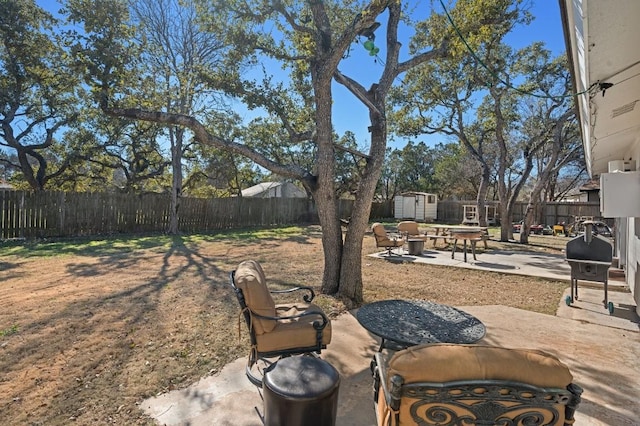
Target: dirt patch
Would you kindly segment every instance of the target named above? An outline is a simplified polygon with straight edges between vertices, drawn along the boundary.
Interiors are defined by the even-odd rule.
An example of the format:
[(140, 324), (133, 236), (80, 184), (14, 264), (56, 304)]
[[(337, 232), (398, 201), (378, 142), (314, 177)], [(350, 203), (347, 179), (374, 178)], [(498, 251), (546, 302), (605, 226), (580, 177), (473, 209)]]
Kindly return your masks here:
[[(247, 355), (248, 340), (243, 323), (239, 322), (237, 302), (228, 285), (228, 275), (242, 260), (253, 258), (261, 262), (272, 286), (285, 288), (297, 284), (310, 285), (319, 290), (323, 264), (319, 228), (311, 228), (296, 236), (242, 240), (218, 236), (209, 238), (175, 237), (165, 245), (143, 244), (133, 248), (79, 251), (60, 249), (60, 255), (48, 257), (30, 257), (10, 255), (0, 257), (0, 289), (2, 296), (0, 319), (0, 406), (4, 425), (67, 425), (72, 423), (98, 425), (155, 424), (137, 407), (141, 401), (151, 396), (187, 386), (204, 376), (215, 373), (230, 361)], [(364, 256), (376, 251), (371, 236), (364, 241), (363, 260), (364, 295), (367, 301), (390, 298), (420, 298), (459, 306), (499, 304), (552, 314), (567, 284), (520, 276), (407, 263), (395, 264)], [(317, 301), (328, 313), (335, 315), (345, 309), (341, 302), (321, 294)]]

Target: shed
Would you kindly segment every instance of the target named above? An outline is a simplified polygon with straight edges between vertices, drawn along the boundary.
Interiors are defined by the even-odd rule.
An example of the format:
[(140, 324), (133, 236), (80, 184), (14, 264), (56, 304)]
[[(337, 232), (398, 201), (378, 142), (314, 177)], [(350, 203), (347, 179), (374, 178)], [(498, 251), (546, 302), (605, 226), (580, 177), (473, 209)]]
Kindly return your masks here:
[(243, 190), (242, 191), (242, 197), (265, 198), (307, 198), (306, 192), (292, 183), (290, 182), (263, 182)]
[(437, 194), (418, 192), (406, 192), (398, 195), (394, 199), (394, 214), (396, 219), (412, 219), (418, 221), (422, 221), (427, 222), (437, 220)]

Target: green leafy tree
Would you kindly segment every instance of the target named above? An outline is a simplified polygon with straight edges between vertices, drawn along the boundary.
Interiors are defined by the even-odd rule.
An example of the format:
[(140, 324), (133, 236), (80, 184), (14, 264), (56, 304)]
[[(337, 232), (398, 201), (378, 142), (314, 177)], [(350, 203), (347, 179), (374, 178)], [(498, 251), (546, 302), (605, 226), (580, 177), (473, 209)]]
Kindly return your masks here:
[(337, 139), (337, 144), (340, 148), (336, 151), (336, 179), (335, 189), (338, 197), (357, 197), (359, 187), (363, 172), (366, 168), (366, 159), (361, 155), (361, 151), (357, 144), (355, 134), (348, 131), (341, 138)]
[[(203, 69), (215, 67), (221, 61), (222, 45), (218, 37), (210, 32), (206, 32), (197, 18), (195, 3), (191, 0), (131, 0), (131, 14), (137, 29), (136, 33), (140, 44), (145, 73), (153, 78), (156, 89), (156, 101), (155, 108), (169, 113), (206, 117), (205, 106), (218, 103), (214, 92), (207, 89), (200, 75)], [(170, 220), (168, 232), (174, 234), (178, 233), (180, 199), (183, 191), (183, 163), (186, 151), (190, 149), (187, 133), (188, 129), (182, 126), (168, 126), (168, 137), (170, 144), (172, 174)]]
[[(520, 74), (524, 82), (516, 92), (508, 85), (494, 85), (489, 88), (489, 94), (485, 99), (486, 114), (495, 124), (495, 135), (499, 150), (497, 173), (498, 192), (500, 201), (501, 233), (501, 241), (512, 238), (512, 218), (513, 207), (534, 168), (535, 155), (548, 146), (551, 156), (545, 169), (539, 171), (543, 182), (552, 169), (561, 167), (563, 163), (560, 159), (567, 141), (562, 130), (573, 115), (567, 75), (562, 76), (563, 65), (561, 60), (554, 65), (550, 60), (547, 52), (538, 43), (507, 56), (508, 60), (507, 75), (513, 76)], [(530, 115), (526, 108), (534, 86), (538, 97), (546, 101), (538, 103)], [(530, 212), (526, 217), (522, 232), (527, 237), (532, 218)], [(534, 195), (539, 198), (540, 187)]]
[[(267, 123), (276, 118), (286, 134), (286, 142), (277, 137), (274, 142), (303, 147), (311, 143), (315, 157), (313, 167), (308, 168), (296, 163), (269, 157), (246, 143), (224, 139), (196, 116), (140, 107), (132, 108), (123, 101), (127, 94), (126, 76), (130, 59), (125, 52), (128, 40), (125, 14), (118, 14), (118, 1), (114, 3), (100, 25), (95, 25), (95, 11), (85, 7), (78, 19), (86, 24), (86, 68), (99, 95), (102, 108), (109, 115), (156, 122), (190, 129), (197, 141), (247, 157), (262, 167), (283, 177), (300, 181), (315, 201), (323, 231), (324, 269), (321, 291), (341, 296), (348, 303), (359, 304), (363, 301), (361, 266), (362, 245), (376, 188), (382, 169), (387, 144), (387, 96), (398, 76), (446, 54), (447, 43), (456, 31), (452, 28), (438, 29), (439, 39), (428, 45), (411, 43), (406, 59), (402, 59), (398, 29), (403, 15), (402, 2), (373, 1), (281, 2), (209, 1), (200, 3), (199, 15), (210, 31), (223, 39), (228, 49), (224, 66), (201, 71), (211, 88), (221, 89), (251, 109), (265, 111)], [(366, 160), (359, 174), (360, 179), (349, 228), (343, 239), (338, 208), (338, 197), (335, 190), (336, 152), (345, 148), (336, 140), (332, 125), (333, 81), (346, 87), (363, 105), (369, 113), (371, 138), (368, 151), (356, 154)], [(339, 69), (356, 39), (371, 36), (380, 24), (378, 20), (385, 22), (383, 50), (376, 53), (374, 45), (371, 51), (382, 56), (383, 66), (376, 82), (367, 88)], [(498, 22), (488, 19), (493, 10), (478, 7), (468, 19), (483, 23), (472, 27), (487, 30)], [(267, 71), (276, 67), (289, 71), (289, 78), (281, 81)], [(417, 25), (415, 33), (422, 37), (424, 26)], [(461, 3), (461, 7), (472, 7), (473, 3)], [(258, 64), (251, 74), (246, 68)]]
[(399, 173), (399, 179), (398, 188), (402, 191), (435, 192), (435, 183), (434, 174), (435, 170), (434, 157), (434, 152), (423, 142), (415, 144), (410, 142), (402, 148), (400, 155), (401, 159)]
[[(406, 76), (411, 96), (394, 96), (394, 100), (400, 107), (397, 119), (399, 131), (407, 134), (442, 133), (458, 138), (480, 166), (481, 181), (476, 199), (481, 223), (486, 224), (484, 205), (491, 181), (495, 177), (497, 194), (500, 202), (501, 240), (509, 240), (512, 236), (511, 220), (514, 204), (533, 171), (535, 156), (551, 138), (555, 128), (562, 125), (554, 118), (554, 114), (563, 104), (563, 92), (555, 91), (551, 83), (557, 75), (549, 68), (550, 59), (540, 44), (535, 44), (519, 51), (515, 51), (502, 43), (505, 34), (516, 25), (528, 23), (531, 18), (526, 10), (520, 9), (523, 2), (517, 1), (498, 1), (482, 5), (495, 9), (492, 18), (501, 21), (487, 37), (475, 37), (472, 31), (469, 37), (459, 39), (465, 46), (454, 55), (432, 62), (426, 67)], [(534, 90), (549, 101), (544, 112), (550, 119), (536, 126), (525, 127), (528, 117), (523, 108)], [(454, 10), (447, 18), (452, 25), (458, 25), (459, 17)], [(429, 40), (434, 34), (425, 34), (425, 40)], [(478, 105), (480, 96), (483, 101)], [(437, 21), (432, 27), (438, 27)]]
[(82, 102), (78, 79), (69, 67), (69, 58), (53, 31), (58, 22), (32, 0), (5, 0), (0, 2), (0, 149), (0, 162), (14, 169), (32, 190), (43, 190), (49, 181), (62, 176), (71, 164), (77, 160), (76, 154), (60, 137), (64, 129), (76, 119), (78, 107)]
[(376, 192), (377, 195), (383, 200), (393, 200), (395, 196), (399, 194), (400, 190), (398, 186), (401, 161), (400, 151), (396, 149), (387, 148), (383, 167)]
[(379, 185), (379, 192), (384, 195), (383, 199), (391, 199), (400, 193), (408, 191), (427, 192), (437, 193), (437, 183), (435, 175), (437, 150), (430, 148), (423, 142), (416, 143), (410, 142), (401, 149), (389, 150)]
[(435, 146), (436, 157), (434, 174), (435, 184), (435, 191), (438, 195), (439, 199), (454, 198), (465, 200), (474, 198), (478, 194), (480, 182), (480, 177), (477, 172), (479, 166), (463, 145), (456, 143), (448, 143), (446, 144), (439, 144)]
[(537, 89), (547, 96), (529, 99), (522, 114), (523, 120), (521, 131), (530, 140), (536, 140), (540, 128), (550, 130), (546, 138), (542, 140), (538, 149), (534, 149), (531, 155), (534, 168), (536, 173), (525, 213), (523, 228), (520, 233), (520, 242), (528, 243), (529, 231), (542, 199), (541, 195), (548, 182), (555, 180), (563, 167), (580, 157), (582, 146), (573, 103), (571, 77), (564, 56), (550, 60), (550, 53), (537, 44), (528, 52), (530, 59), (521, 63), (526, 67), (522, 70), (530, 77), (530, 85), (536, 84)]
[(170, 163), (159, 143), (164, 129), (152, 123), (136, 122), (129, 120), (107, 118), (98, 110), (84, 116), (80, 125), (71, 130), (67, 136), (70, 143), (75, 144), (78, 155), (83, 161), (69, 169), (76, 177), (75, 181), (82, 177), (85, 181), (90, 176), (87, 190), (108, 190), (135, 193), (147, 191), (157, 192), (168, 191), (170, 187), (166, 171)]
[[(211, 197), (241, 196), (241, 190), (259, 183), (266, 178), (265, 172), (245, 157), (223, 149), (207, 144), (200, 144), (194, 143), (192, 151), (193, 155), (189, 162), (192, 166), (189, 170), (184, 185), (184, 192), (192, 196)], [(269, 139), (269, 130), (263, 126), (242, 126), (241, 117), (237, 114), (228, 114), (221, 111), (208, 114), (208, 127), (213, 129), (226, 140), (233, 141), (248, 140), (254, 142)], [(280, 128), (274, 128), (277, 132)], [(252, 133), (253, 129), (257, 133)]]
[[(503, 70), (504, 66), (499, 59), (495, 65), (490, 59), (500, 56), (494, 51), (500, 48), (500, 41), (515, 25), (529, 22), (531, 16), (520, 7), (522, 0), (497, 0), (485, 2), (465, 1), (456, 3), (456, 8), (447, 12), (446, 16), (434, 16), (429, 24), (429, 31), (425, 31), (418, 42), (429, 45), (440, 37), (439, 32), (450, 26), (456, 27), (458, 37), (451, 41), (452, 55), (430, 62), (427, 66), (408, 72), (404, 79), (409, 95), (396, 91), (392, 97), (392, 102), (399, 107), (394, 119), (398, 133), (407, 135), (434, 134), (444, 134), (459, 140), (480, 167), (480, 182), (476, 198), (481, 223), (486, 225), (485, 202), (494, 170), (497, 147), (495, 143), (495, 121), (482, 118), (474, 122), (471, 118), (474, 114), (479, 93), (486, 92), (486, 85), (494, 85), (494, 76), (484, 70), (480, 64), (489, 64), (494, 70)], [(469, 54), (469, 49), (478, 53), (474, 55)]]

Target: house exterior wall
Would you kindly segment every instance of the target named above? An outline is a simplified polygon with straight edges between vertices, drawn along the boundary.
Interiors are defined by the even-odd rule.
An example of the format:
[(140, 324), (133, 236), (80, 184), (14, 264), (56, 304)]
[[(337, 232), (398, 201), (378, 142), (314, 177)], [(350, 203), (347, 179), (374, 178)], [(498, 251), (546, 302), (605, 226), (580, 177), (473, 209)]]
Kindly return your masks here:
[[(615, 222), (616, 232), (616, 253), (619, 257), (620, 265), (625, 271), (626, 282), (633, 296), (636, 306), (636, 311), (640, 316), (640, 275), (639, 271), (640, 267), (640, 217), (630, 217), (616, 218)], [(634, 146), (633, 158), (640, 158), (640, 142)], [(628, 194), (632, 197), (640, 197), (640, 194)]]
[(631, 241), (629, 253), (629, 259), (627, 273), (627, 283), (628, 283), (637, 305), (640, 305), (640, 274), (637, 272), (640, 267), (640, 218), (636, 218), (630, 222), (634, 225), (630, 226), (631, 235), (627, 241)]
[[(640, 91), (640, 51), (637, 47), (637, 41), (640, 37), (640, 28), (637, 24), (637, 18), (640, 14), (640, 3), (636, 0), (618, 0), (614, 2), (595, 0), (560, 0), (559, 4), (568, 56), (572, 59), (569, 64), (572, 75), (584, 148), (585, 162), (590, 176), (594, 179), (608, 172), (611, 161), (635, 161), (637, 171), (640, 157), (640, 109), (636, 106)], [(600, 185), (603, 213), (615, 218), (616, 232), (616, 252), (625, 271), (626, 281), (636, 304), (636, 312), (640, 314), (640, 214), (638, 206), (640, 192), (629, 185), (605, 188)], [(604, 177), (612, 182), (618, 182), (610, 177)]]

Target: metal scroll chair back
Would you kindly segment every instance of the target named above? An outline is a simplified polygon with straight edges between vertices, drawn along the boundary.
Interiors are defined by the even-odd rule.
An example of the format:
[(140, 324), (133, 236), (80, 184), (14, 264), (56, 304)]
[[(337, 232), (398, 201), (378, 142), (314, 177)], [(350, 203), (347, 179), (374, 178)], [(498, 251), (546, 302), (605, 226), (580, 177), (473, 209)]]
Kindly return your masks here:
[[(251, 347), (246, 372), (248, 378), (255, 385), (261, 387), (262, 381), (252, 369), (260, 359), (267, 364), (271, 363), (269, 359), (285, 356), (311, 353), (319, 355), (331, 340), (331, 323), (320, 307), (311, 303), (315, 295), (311, 287), (299, 286), (286, 290), (276, 291), (268, 289), (264, 272), (260, 264), (252, 259), (241, 263), (230, 275), (230, 282), (239, 303), (241, 311), (248, 328), (251, 342)], [(272, 294), (292, 293), (303, 291), (303, 302), (275, 304)]]
[(398, 352), (388, 360), (382, 353), (377, 353), (373, 364), (377, 426), (432, 425), (527, 425), (573, 426), (575, 411), (579, 403), (582, 389), (572, 382), (573, 378), (567, 367), (552, 355), (537, 350), (511, 349), (479, 345), (430, 344), (417, 346)]

